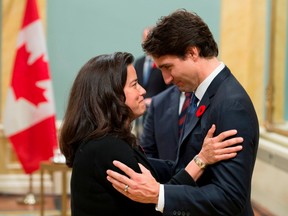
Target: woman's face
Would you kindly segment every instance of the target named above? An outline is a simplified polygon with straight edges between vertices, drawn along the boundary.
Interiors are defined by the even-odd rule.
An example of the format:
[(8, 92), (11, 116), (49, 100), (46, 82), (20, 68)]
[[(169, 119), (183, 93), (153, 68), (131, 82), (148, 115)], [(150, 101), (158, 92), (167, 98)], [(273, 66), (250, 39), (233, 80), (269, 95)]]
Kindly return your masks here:
[(126, 83), (124, 89), (124, 91), (126, 98), (125, 104), (130, 107), (130, 108), (133, 112), (134, 116), (134, 118), (138, 118), (139, 116), (143, 115), (146, 110), (146, 106), (144, 100), (144, 96), (146, 93), (145, 89), (139, 84), (134, 66), (131, 63), (127, 68), (127, 78)]

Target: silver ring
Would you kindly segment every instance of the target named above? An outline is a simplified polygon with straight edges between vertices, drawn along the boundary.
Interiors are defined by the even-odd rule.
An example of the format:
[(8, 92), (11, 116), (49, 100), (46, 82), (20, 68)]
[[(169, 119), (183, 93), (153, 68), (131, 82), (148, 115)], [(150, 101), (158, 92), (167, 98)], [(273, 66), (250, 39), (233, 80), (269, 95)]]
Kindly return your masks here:
[(127, 185), (125, 185), (124, 191), (127, 192), (128, 192), (128, 190), (129, 186)]

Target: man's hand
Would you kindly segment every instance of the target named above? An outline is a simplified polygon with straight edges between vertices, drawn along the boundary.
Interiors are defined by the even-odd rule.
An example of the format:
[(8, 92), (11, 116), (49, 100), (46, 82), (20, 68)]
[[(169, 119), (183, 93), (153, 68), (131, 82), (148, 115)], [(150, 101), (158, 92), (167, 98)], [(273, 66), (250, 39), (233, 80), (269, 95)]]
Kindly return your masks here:
[(139, 163), (140, 168), (142, 173), (137, 173), (133, 170), (124, 164), (118, 161), (113, 161), (113, 164), (128, 175), (126, 176), (122, 175), (116, 172), (111, 170), (107, 170), (107, 180), (111, 182), (114, 188), (121, 193), (132, 200), (143, 203), (152, 203), (157, 204), (158, 200), (160, 185), (151, 174), (149, 170), (146, 169), (143, 165)]

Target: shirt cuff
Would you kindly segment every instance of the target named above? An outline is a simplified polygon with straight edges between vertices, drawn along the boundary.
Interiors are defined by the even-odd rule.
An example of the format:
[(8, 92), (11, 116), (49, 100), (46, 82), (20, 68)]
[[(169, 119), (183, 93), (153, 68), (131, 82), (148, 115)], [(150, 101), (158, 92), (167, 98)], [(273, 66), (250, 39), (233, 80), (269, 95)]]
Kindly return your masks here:
[(158, 200), (158, 204), (157, 204), (155, 209), (157, 210), (155, 211), (161, 211), (159, 212), (163, 213), (165, 201), (164, 198), (164, 185), (162, 184), (160, 184), (159, 195)]

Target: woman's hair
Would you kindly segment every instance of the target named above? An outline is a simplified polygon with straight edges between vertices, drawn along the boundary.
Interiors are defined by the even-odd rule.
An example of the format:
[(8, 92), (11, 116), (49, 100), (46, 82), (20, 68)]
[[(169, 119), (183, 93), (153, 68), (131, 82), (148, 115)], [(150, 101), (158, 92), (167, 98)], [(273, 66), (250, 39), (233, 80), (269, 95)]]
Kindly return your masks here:
[(104, 136), (108, 134), (115, 136), (128, 142), (133, 146), (136, 145), (136, 138), (131, 132), (131, 127), (130, 122), (133, 117), (133, 112), (125, 103), (126, 98), (124, 91), (124, 87), (126, 83), (127, 75), (127, 66), (133, 63), (134, 59), (131, 53), (117, 52), (113, 54), (103, 55), (97, 56), (89, 60), (80, 70), (72, 86), (66, 111), (60, 133), (60, 148), (66, 159), (66, 164), (72, 168), (75, 153), (80, 144), (92, 139), (96, 139)]
[(158, 20), (157, 24), (149, 33), (146, 40), (142, 43), (143, 50), (147, 53), (155, 57), (160, 57), (164, 55), (175, 55), (184, 58), (188, 49), (194, 46), (199, 49), (199, 55), (204, 58), (217, 57), (218, 55), (218, 47), (209, 28), (205, 22), (195, 13), (186, 11), (185, 9), (180, 9), (167, 16), (162, 17)]

